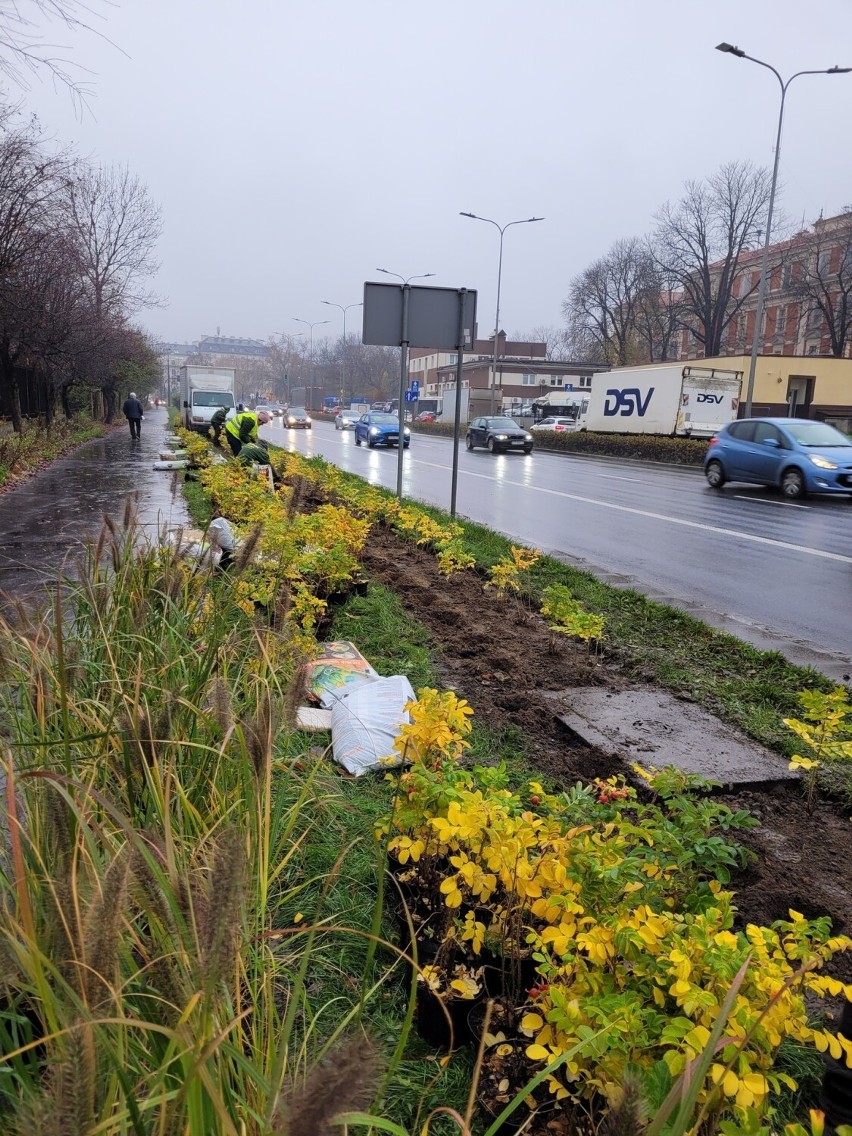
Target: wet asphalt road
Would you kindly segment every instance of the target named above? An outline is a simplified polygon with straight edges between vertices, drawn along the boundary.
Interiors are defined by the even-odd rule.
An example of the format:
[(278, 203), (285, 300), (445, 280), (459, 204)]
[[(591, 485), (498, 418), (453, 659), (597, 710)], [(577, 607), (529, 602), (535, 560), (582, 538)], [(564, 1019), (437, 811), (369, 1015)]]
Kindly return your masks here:
[[(609, 583), (630, 588), (688, 612), (765, 650), (777, 650), (796, 663), (810, 665), (839, 681), (852, 672), (852, 501), (848, 498), (810, 498), (796, 504), (783, 501), (777, 493), (761, 488), (729, 484), (721, 493), (709, 490), (700, 470), (545, 453), (492, 455), (486, 451), (464, 452), (463, 445), (459, 456), (458, 513), (592, 572)], [(285, 430), (278, 419), (263, 430), (269, 441), (310, 454), (318, 454), (377, 485), (396, 489), (397, 450), (356, 448), (352, 431), (336, 431), (331, 423), (316, 422), (312, 431)], [(448, 509), (450, 498), (450, 440), (417, 434), (404, 458), (403, 493)]]
[(153, 537), (163, 526), (170, 528), (188, 524), (188, 517), (179, 484), (176, 493), (172, 493), (172, 474), (153, 470), (166, 432), (166, 408), (147, 409), (139, 441), (132, 441), (126, 423), (102, 439), (92, 441), (0, 497), (0, 591), (13, 598), (29, 597), (62, 574), (74, 575), (75, 562), (88, 536), (96, 536), (106, 514), (120, 525), (128, 496), (136, 495), (138, 521), (142, 531)]

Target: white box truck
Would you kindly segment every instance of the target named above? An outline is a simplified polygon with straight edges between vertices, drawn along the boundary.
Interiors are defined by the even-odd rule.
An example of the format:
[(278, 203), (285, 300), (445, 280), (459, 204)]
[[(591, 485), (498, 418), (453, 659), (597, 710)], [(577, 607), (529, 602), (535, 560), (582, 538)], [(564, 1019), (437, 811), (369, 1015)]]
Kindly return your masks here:
[(229, 412), (228, 417), (232, 417), (235, 412), (235, 370), (231, 368), (193, 365), (180, 367), (180, 391), (181, 423), (185, 428), (203, 433), (208, 431), (213, 413), (220, 407), (225, 406)]
[(579, 429), (598, 432), (710, 437), (725, 424), (737, 418), (743, 375), (742, 371), (724, 370), (705, 365), (676, 363), (617, 369), (593, 375), (588, 407), (579, 419)]

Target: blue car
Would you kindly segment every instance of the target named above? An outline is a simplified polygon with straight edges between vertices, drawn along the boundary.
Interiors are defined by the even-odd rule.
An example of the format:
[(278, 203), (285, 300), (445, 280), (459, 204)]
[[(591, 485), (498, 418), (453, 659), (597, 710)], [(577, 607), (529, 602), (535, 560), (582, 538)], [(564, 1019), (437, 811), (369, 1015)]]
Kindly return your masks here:
[[(399, 424), (398, 417), (390, 413), (372, 411), (362, 415), (355, 424), (355, 443), (359, 446), (365, 441), (370, 448), (382, 445), (390, 447), (399, 445)], [(405, 426), (403, 444), (404, 448), (408, 448), (410, 444), (410, 430)]]
[(704, 464), (705, 475), (711, 488), (720, 489), (729, 481), (750, 482), (779, 488), (786, 499), (795, 500), (809, 493), (852, 493), (852, 440), (832, 426), (815, 420), (779, 417), (741, 419), (729, 423), (712, 438)]

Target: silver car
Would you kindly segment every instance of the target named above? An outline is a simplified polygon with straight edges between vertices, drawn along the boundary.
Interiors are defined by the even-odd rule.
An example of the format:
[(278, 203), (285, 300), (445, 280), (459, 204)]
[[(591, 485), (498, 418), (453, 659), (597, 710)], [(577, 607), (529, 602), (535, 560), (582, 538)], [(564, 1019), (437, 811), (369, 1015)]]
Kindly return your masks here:
[(335, 418), (335, 430), (354, 430), (355, 424), (358, 420), (360, 416), (359, 412), (348, 410), (341, 410)]

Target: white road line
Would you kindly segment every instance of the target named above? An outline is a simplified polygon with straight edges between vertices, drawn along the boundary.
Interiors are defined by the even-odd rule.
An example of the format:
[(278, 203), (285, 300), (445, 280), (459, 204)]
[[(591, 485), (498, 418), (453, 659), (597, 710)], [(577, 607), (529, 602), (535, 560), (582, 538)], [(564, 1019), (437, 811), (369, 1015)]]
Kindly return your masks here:
[[(490, 475), (472, 472), (460, 468), (458, 474), (505, 484), (535, 492), (577, 501), (656, 520), (671, 524), (740, 539), (751, 542), (848, 564), (852, 564), (852, 557), (806, 546), (764, 537), (742, 531), (692, 521), (618, 504), (564, 491), (529, 485)], [(447, 471), (447, 466), (426, 462), (418, 463)]]
[(769, 498), (760, 498), (742, 494), (733, 494), (732, 498), (755, 503), (802, 509), (808, 510), (812, 506), (802, 505), (787, 501), (783, 501), (773, 500)]
[(639, 483), (643, 480), (641, 479), (628, 477), (624, 476), (599, 474), (597, 478), (602, 479), (625, 481)]

